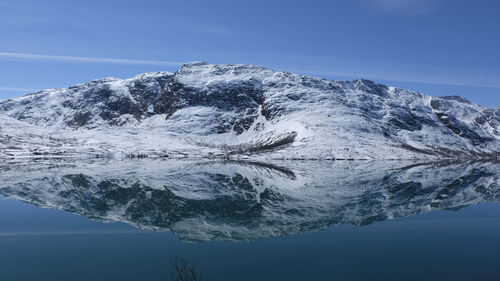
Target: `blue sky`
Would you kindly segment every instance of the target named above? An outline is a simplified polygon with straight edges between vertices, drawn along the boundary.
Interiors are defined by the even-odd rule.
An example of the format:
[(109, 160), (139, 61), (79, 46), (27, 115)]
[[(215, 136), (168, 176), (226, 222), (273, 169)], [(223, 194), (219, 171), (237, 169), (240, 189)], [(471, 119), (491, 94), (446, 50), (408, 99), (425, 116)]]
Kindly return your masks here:
[(123, 0), (117, 1), (66, 1), (1, 0), (0, 5), (0, 99), (24, 94), (38, 89), (64, 87), (102, 77), (115, 77), (126, 78), (143, 72), (160, 71), (175, 71), (183, 62), (203, 60), (212, 63), (247, 63), (332, 79), (354, 79), (360, 77), (433, 95), (461, 95), (476, 103), (493, 107), (500, 106), (500, 0), (418, 0), (260, 1), (213, 0), (209, 1), (154, 1), (150, 0), (134, 1)]

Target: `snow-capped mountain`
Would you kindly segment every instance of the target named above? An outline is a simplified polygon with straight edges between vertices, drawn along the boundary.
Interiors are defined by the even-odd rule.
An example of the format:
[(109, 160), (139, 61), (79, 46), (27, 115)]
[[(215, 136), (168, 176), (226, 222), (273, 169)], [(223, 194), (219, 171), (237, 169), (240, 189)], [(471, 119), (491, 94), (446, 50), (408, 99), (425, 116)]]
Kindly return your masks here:
[(198, 62), (186, 64), (175, 73), (160, 72), (143, 74), (129, 79), (106, 78), (63, 89), (50, 89), (0, 102), (0, 157), (44, 155), (114, 155), (188, 157), (238, 156), (285, 159), (388, 159), (498, 157), (500, 150), (500, 108), (493, 109), (473, 104), (460, 97), (433, 97), (360, 79), (353, 81), (334, 81), (277, 71), (250, 65), (215, 65)]
[(469, 163), (434, 163), (421, 165), (399, 161), (287, 161), (271, 163), (240, 161), (183, 161), (139, 159), (139, 160), (84, 162), (75, 165), (74, 161), (60, 162), (48, 161), (32, 162), (26, 161), (10, 162), (0, 165), (0, 195), (27, 202), (41, 207), (59, 209), (102, 221), (122, 221), (141, 228), (153, 230), (171, 230), (183, 240), (196, 241), (224, 240), (229, 241), (251, 240), (319, 230), (342, 224), (365, 225), (380, 221), (413, 215), (434, 210), (447, 209), (454, 210), (482, 202), (498, 202), (500, 194), (499, 162)]

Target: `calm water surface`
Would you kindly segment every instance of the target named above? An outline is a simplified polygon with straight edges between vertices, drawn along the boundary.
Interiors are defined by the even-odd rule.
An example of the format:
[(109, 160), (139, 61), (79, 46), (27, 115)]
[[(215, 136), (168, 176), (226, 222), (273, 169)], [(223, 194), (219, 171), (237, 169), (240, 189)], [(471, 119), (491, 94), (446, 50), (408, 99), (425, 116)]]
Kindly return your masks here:
[(108, 163), (89, 163), (76, 165), (47, 163), (27, 164), (11, 163), (3, 168), (0, 204), (0, 280), (171, 280), (171, 258), (182, 257), (193, 263), (206, 280), (500, 280), (500, 213), (497, 163), (410, 166), (389, 164), (317, 164), (207, 163), (162, 163), (135, 162), (126, 164)]

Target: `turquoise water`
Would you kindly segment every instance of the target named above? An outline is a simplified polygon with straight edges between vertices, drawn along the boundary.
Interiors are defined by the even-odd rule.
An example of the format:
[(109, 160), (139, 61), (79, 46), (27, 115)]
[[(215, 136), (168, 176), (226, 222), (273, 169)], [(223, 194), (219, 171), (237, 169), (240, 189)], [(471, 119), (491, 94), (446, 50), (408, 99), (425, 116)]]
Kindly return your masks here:
[(60, 163), (12, 164), (1, 166), (0, 211), (0, 280), (16, 281), (117, 280), (171, 280), (172, 260), (176, 257), (186, 259), (205, 280), (288, 280), (409, 280), (463, 281), (500, 280), (500, 211), (497, 163), (416, 165), (395, 167), (393, 163), (377, 167), (373, 164), (327, 163), (299, 164), (295, 163), (271, 164), (230, 162), (192, 163), (144, 162), (128, 163), (94, 163), (77, 165)]

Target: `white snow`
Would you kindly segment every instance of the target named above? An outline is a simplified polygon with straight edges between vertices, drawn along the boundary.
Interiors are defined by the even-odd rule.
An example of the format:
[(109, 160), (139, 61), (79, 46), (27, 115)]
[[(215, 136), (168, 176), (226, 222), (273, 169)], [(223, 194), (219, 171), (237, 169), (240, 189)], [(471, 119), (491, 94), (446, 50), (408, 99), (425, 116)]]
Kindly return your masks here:
[[(212, 157), (226, 155), (228, 148), (254, 146), (292, 134), (296, 134), (294, 143), (279, 150), (231, 156), (264, 159), (437, 159), (435, 155), (423, 154), (402, 147), (402, 143), (422, 150), (450, 148), (467, 156), (470, 152), (496, 154), (500, 149), (500, 122), (487, 122), (481, 125), (475, 124), (475, 119), (489, 111), (495, 111), (497, 117), (499, 110), (454, 100), (442, 99), (393, 87), (384, 88), (381, 95), (366, 92), (366, 88), (375, 87), (364, 80), (348, 81), (333, 81), (276, 71), (252, 65), (213, 65), (201, 62), (185, 64), (176, 74), (165, 72), (147, 73), (128, 79), (107, 78), (65, 89), (52, 89), (0, 102), (0, 125), (3, 129), (0, 156), (14, 157), (33, 154), (35, 148), (47, 155), (56, 152), (60, 155), (104, 155), (122, 157), (129, 155), (138, 155), (180, 157)], [(250, 128), (241, 134), (231, 131), (221, 134), (214, 133), (218, 125), (253, 116), (208, 105), (182, 106), (171, 115), (161, 114), (146, 116), (140, 120), (129, 114), (124, 114), (113, 119), (119, 126), (110, 126), (99, 114), (109, 101), (125, 98), (132, 103), (138, 103), (128, 90), (139, 81), (145, 85), (148, 91), (156, 93), (163, 89), (158, 79), (174, 77), (175, 81), (189, 88), (205, 91), (207, 95), (219, 88), (228, 89), (246, 83), (262, 91), (264, 102), (257, 110), (258, 114)], [(479, 135), (494, 140), (482, 146), (474, 146), (469, 140), (453, 133), (440, 122), (430, 104), (432, 100), (440, 100), (449, 110), (445, 112), (471, 128)], [(77, 110), (65, 106), (65, 102), (72, 101), (83, 105), (97, 90), (110, 89), (113, 93), (109, 99), (87, 108), (91, 116), (88, 127), (76, 129), (69, 128), (65, 122), (75, 116)], [(406, 112), (411, 112), (413, 117), (429, 120), (442, 125), (434, 126), (423, 123), (422, 128), (417, 130), (404, 130), (391, 127), (390, 121)], [(269, 120), (260, 113), (269, 108), (276, 115)], [(150, 104), (145, 111), (150, 113), (156, 109)]]

